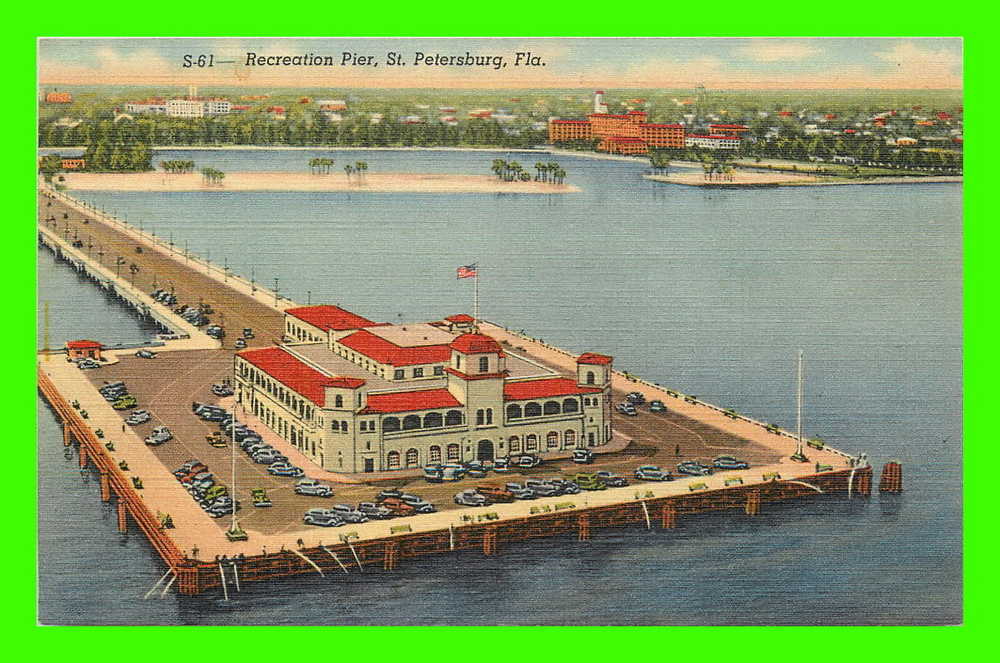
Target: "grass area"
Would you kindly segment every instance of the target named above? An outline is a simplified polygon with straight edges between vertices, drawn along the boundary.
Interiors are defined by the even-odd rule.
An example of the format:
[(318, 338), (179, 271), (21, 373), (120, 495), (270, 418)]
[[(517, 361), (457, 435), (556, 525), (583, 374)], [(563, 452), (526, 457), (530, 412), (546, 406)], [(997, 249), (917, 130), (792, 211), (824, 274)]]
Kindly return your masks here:
[(737, 161), (733, 165), (746, 168), (757, 168), (775, 171), (790, 172), (821, 175), (850, 179), (866, 179), (882, 177), (930, 177), (948, 175), (950, 173), (932, 173), (924, 171), (861, 166), (855, 167), (851, 165), (844, 164), (803, 162), (792, 164), (757, 163), (750, 161)]

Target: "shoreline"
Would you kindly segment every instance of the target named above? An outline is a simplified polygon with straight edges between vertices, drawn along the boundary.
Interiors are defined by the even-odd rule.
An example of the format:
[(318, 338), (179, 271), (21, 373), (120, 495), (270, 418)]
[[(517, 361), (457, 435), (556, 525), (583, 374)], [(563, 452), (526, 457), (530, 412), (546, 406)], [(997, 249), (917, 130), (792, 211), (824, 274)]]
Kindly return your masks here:
[[(749, 173), (738, 170), (734, 181), (705, 181), (702, 174), (694, 173), (685, 173), (672, 176), (652, 175), (642, 174), (643, 179), (656, 182), (710, 189), (747, 189), (812, 186), (878, 185), (953, 183), (962, 184), (964, 179), (960, 176), (896, 177), (886, 177), (862, 180), (826, 178), (819, 176), (801, 175), (797, 176), (765, 173)], [(747, 178), (746, 175), (756, 175), (759, 177)]]
[(579, 188), (567, 184), (559, 185), (541, 182), (501, 182), (491, 175), (430, 174), (414, 173), (365, 173), (363, 177), (348, 178), (337, 172), (322, 175), (298, 172), (229, 172), (220, 185), (207, 185), (200, 173), (171, 174), (155, 171), (141, 173), (65, 173), (65, 189), (73, 191), (189, 192), (236, 192), (259, 191), (282, 192), (296, 191), (317, 192), (380, 193), (484, 193), (549, 195), (580, 192)]

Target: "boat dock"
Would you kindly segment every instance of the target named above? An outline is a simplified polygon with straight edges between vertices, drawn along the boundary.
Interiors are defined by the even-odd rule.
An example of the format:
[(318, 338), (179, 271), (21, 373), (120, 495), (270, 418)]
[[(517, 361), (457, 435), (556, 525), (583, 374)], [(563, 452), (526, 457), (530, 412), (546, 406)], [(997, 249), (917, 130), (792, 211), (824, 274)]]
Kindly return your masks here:
[[(175, 337), (163, 339), (166, 360), (140, 360), (112, 350), (108, 364), (97, 371), (82, 371), (55, 352), (39, 354), (38, 390), (62, 425), (64, 445), (78, 449), (80, 468), (95, 466), (100, 477), (101, 500), (116, 502), (119, 530), (127, 531), (130, 519), (143, 533), (165, 563), (164, 591), (173, 586), (183, 595), (237, 591), (242, 583), (270, 581), (287, 576), (345, 574), (372, 568), (388, 571), (422, 555), (474, 550), (490, 556), (534, 538), (568, 535), (585, 542), (603, 527), (675, 528), (685, 516), (729, 509), (753, 518), (773, 502), (833, 495), (867, 498), (872, 490), (872, 469), (866, 460), (819, 443), (807, 448), (808, 463), (790, 460), (800, 443), (794, 433), (617, 371), (611, 381), (616, 396), (634, 391), (667, 403), (668, 415), (616, 416), (612, 425), (623, 444), (603, 450), (595, 467), (619, 470), (652, 461), (666, 463), (683, 444), (685, 458), (736, 450), (751, 461), (751, 469), (659, 482), (637, 482), (625, 487), (481, 507), (459, 508), (441, 503), (440, 512), (326, 529), (302, 525), (299, 497), (280, 493), (290, 506), (264, 510), (245, 509), (236, 517), (249, 536), (247, 541), (230, 541), (225, 534), (231, 518), (213, 519), (194, 502), (170, 472), (183, 459), (198, 457), (216, 467), (228, 467), (231, 450), (210, 448), (200, 439), (208, 428), (190, 414), (190, 401), (203, 398), (208, 383), (232, 372), (232, 341), (217, 342), (195, 328), (184, 328), (178, 315), (148, 299), (153, 283), (167, 279), (183, 301), (208, 300), (230, 328), (254, 327), (257, 345), (271, 345), (283, 337), (282, 311), (296, 303), (164, 243), (55, 191), (41, 192), (39, 239), (101, 284), (108, 284), (142, 314), (152, 316)], [(97, 391), (100, 378), (126, 376), (131, 385), (152, 384), (139, 400), (174, 430), (178, 443), (149, 448)], [(481, 331), (554, 371), (571, 372), (575, 355), (497, 325), (484, 323)], [(104, 265), (104, 256), (94, 257), (94, 245), (107, 256), (124, 254), (140, 268), (135, 273), (116, 274)], [(267, 483), (269, 491), (290, 491), (290, 482), (253, 474), (255, 468), (241, 455), (241, 476)], [(380, 484), (337, 487), (338, 497), (358, 501)], [(883, 474), (883, 490), (902, 491), (902, 471), (898, 464)], [(574, 465), (551, 457), (542, 465), (566, 471)], [(78, 240), (85, 233), (86, 250), (72, 246), (71, 235)]]

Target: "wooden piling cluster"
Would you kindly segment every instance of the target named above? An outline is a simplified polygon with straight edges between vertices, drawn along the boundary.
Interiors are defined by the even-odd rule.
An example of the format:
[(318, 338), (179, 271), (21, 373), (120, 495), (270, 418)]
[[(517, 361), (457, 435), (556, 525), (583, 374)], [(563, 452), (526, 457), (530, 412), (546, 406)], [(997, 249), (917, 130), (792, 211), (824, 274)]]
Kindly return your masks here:
[(222, 587), (220, 567), (244, 584), (301, 575), (364, 572), (371, 569), (395, 570), (403, 560), (458, 550), (473, 550), (487, 556), (497, 555), (504, 544), (556, 536), (571, 536), (580, 541), (588, 541), (596, 528), (646, 526), (650, 515), (659, 518), (662, 529), (678, 528), (682, 516), (714, 511), (742, 509), (747, 516), (757, 516), (765, 503), (817, 496), (817, 490), (826, 493), (847, 493), (864, 496), (870, 495), (872, 467), (842, 469), (784, 481), (777, 479), (763, 484), (735, 486), (667, 497), (651, 497), (596, 507), (583, 507), (485, 523), (468, 524), (429, 532), (402, 533), (379, 539), (343, 541), (295, 551), (283, 550), (211, 561), (190, 559), (178, 549), (101, 443), (80, 416), (58, 392), (43, 370), (39, 370), (38, 387), (61, 421), (64, 429), (64, 445), (79, 444), (80, 466), (96, 465), (101, 477), (101, 498), (107, 500), (115, 496), (119, 529), (125, 532), (130, 515), (176, 577), (179, 594), (196, 595)]
[(879, 487), (880, 492), (899, 493), (903, 491), (902, 482), (902, 465), (896, 461), (890, 461), (883, 466)]

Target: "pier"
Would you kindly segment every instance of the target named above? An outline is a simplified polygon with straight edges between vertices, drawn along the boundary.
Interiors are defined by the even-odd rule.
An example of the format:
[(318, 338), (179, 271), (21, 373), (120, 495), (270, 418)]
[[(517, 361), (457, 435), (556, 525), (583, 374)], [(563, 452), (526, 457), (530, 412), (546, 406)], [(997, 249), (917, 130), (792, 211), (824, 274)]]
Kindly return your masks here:
[[(662, 463), (736, 450), (751, 461), (751, 469), (659, 482), (636, 482), (626, 487), (482, 507), (459, 508), (440, 502), (440, 512), (327, 529), (302, 525), (302, 501), (290, 494), (290, 481), (269, 476), (240, 455), (239, 486), (245, 507), (237, 518), (248, 534), (247, 541), (230, 541), (224, 534), (230, 518), (213, 519), (194, 502), (170, 472), (188, 458), (198, 458), (216, 468), (228, 468), (232, 450), (209, 447), (203, 438), (209, 427), (191, 415), (190, 401), (211, 399), (208, 384), (232, 373), (233, 333), (220, 344), (193, 327), (185, 328), (174, 311), (148, 300), (148, 292), (168, 282), (182, 303), (209, 301), (229, 331), (251, 326), (258, 335), (251, 345), (279, 344), (283, 335), (282, 311), (296, 303), (208, 263), (61, 194), (47, 191), (40, 198), (39, 240), (101, 286), (105, 283), (140, 313), (151, 316), (175, 338), (162, 338), (165, 355), (154, 360), (137, 359), (112, 349), (107, 366), (83, 372), (58, 355), (39, 354), (38, 389), (62, 425), (64, 445), (77, 449), (80, 466), (98, 468), (102, 501), (115, 501), (120, 531), (134, 524), (150, 542), (167, 567), (161, 582), (185, 595), (239, 591), (243, 585), (299, 575), (335, 576), (375, 569), (394, 572), (420, 556), (463, 551), (492, 556), (542, 537), (568, 536), (582, 545), (604, 528), (640, 527), (674, 529), (696, 514), (720, 511), (756, 518), (775, 502), (836, 496), (865, 499), (871, 495), (872, 469), (866, 460), (819, 443), (807, 448), (808, 463), (789, 460), (799, 444), (796, 436), (777, 427), (618, 371), (611, 379), (616, 398), (632, 390), (665, 402), (670, 412), (658, 417), (645, 413), (635, 419), (617, 415), (612, 424), (622, 443), (595, 449), (599, 458), (593, 466), (576, 466), (542, 452), (548, 472), (635, 467), (651, 460)], [(124, 379), (144, 407), (175, 432), (176, 442), (149, 448), (96, 389), (106, 379)], [(483, 323), (480, 328), (508, 348), (561, 374), (573, 370), (573, 354), (494, 324)], [(281, 491), (286, 504), (266, 510), (253, 510), (245, 491), (257, 484)], [(337, 501), (361, 501), (381, 487), (413, 479), (399, 473), (395, 482), (337, 486)], [(882, 490), (901, 491), (901, 468), (883, 474)], [(124, 256), (139, 269), (123, 276), (105, 266)], [(466, 484), (440, 487), (437, 498)], [(74, 248), (70, 235), (86, 245)], [(249, 417), (240, 419), (261, 430)]]

